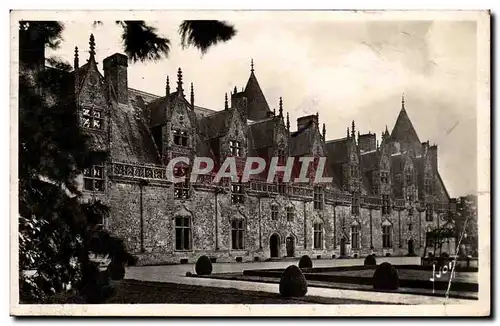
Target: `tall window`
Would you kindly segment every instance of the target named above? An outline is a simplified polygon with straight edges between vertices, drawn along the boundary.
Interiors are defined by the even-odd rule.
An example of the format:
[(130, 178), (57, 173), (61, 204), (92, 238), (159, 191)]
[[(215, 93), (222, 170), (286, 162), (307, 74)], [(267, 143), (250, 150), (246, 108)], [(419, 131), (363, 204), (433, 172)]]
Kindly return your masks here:
[(384, 225), (383, 227), (382, 225), (382, 232), (383, 248), (392, 248), (392, 226), (388, 225)]
[(83, 169), (84, 188), (85, 190), (96, 191), (104, 191), (104, 169), (102, 166), (94, 165), (90, 168)]
[(426, 178), (425, 181), (425, 192), (427, 193), (431, 193), (432, 191), (432, 186), (431, 179)]
[(381, 183), (385, 184), (388, 183), (388, 175), (389, 173), (385, 171), (381, 171), (380, 173), (380, 177)]
[(319, 222), (316, 223), (315, 222), (313, 226), (314, 230), (314, 244), (313, 242), (314, 249), (322, 249), (323, 243), (323, 224)]
[(237, 204), (242, 203), (244, 202), (244, 198), (243, 185), (241, 184), (232, 184), (231, 187), (231, 197), (232, 203)]
[(174, 128), (173, 133), (174, 144), (180, 146), (188, 146), (188, 135), (187, 131), (175, 129)]
[(184, 182), (176, 182), (174, 185), (174, 198), (177, 199), (186, 199), (190, 197), (190, 191), (189, 182), (188, 171), (187, 167), (183, 166), (175, 166), (173, 170), (173, 173), (175, 177), (186, 177)]
[(382, 195), (382, 213), (383, 215), (390, 214), (390, 196), (388, 195)]
[(233, 140), (229, 141), (230, 151), (231, 155), (234, 156), (238, 156), (236, 157), (242, 156), (242, 147), (241, 142), (237, 141), (231, 141)]
[(284, 149), (279, 149), (277, 150), (278, 164), (282, 165), (280, 164), (285, 164), (286, 160), (285, 151)]
[(175, 217), (176, 243), (176, 250), (191, 250), (191, 219), (188, 217)]
[(323, 208), (323, 191), (322, 187), (314, 187), (314, 209), (322, 210)]
[(426, 221), (433, 221), (433, 209), (432, 204), (428, 203), (427, 205), (426, 203)]
[(278, 206), (274, 204), (272, 205), (271, 206), (271, 219), (274, 220), (278, 220)]
[(286, 208), (287, 221), (289, 221), (290, 222), (294, 220), (295, 217), (294, 208), (290, 206)]
[(100, 130), (103, 128), (103, 124), (102, 111), (98, 109), (94, 108), (83, 108), (82, 111), (81, 123), (83, 127)]
[(237, 250), (245, 249), (244, 248), (244, 220), (242, 219), (233, 219), (231, 224), (232, 244), (232, 249)]
[(360, 226), (356, 225), (353, 225), (351, 228), (351, 238), (352, 248), (354, 249), (358, 249), (360, 248), (360, 244), (359, 237)]
[(352, 210), (352, 215), (354, 215), (358, 216), (360, 211), (360, 198), (359, 193), (353, 193), (352, 198), (352, 205), (351, 212)]

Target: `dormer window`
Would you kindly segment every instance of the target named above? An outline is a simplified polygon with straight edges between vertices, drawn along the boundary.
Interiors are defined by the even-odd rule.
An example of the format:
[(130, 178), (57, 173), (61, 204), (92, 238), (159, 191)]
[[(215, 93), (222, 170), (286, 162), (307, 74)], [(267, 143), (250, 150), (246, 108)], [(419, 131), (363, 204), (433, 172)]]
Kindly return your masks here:
[(314, 198), (313, 196), (314, 204), (314, 209), (321, 210), (323, 210), (323, 188), (319, 187), (314, 187)]
[(187, 131), (175, 129), (173, 131), (174, 144), (180, 146), (188, 146), (188, 135)]
[(93, 129), (101, 130), (103, 128), (103, 124), (102, 111), (98, 109), (94, 108), (83, 108), (82, 111), (81, 121), (81, 125), (86, 128)]
[(238, 157), (242, 156), (242, 145), (240, 141), (235, 141), (231, 140), (230, 142), (229, 140), (230, 153), (232, 156), (236, 156)]
[(388, 172), (382, 171), (380, 173), (380, 177), (381, 183), (385, 184), (388, 183)]

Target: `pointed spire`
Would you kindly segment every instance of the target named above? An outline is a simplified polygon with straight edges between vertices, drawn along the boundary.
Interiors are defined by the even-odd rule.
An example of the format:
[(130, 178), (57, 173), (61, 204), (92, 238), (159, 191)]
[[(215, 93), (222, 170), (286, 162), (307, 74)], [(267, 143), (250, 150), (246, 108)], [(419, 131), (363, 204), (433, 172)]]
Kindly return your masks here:
[(234, 94), (237, 94), (237, 88), (238, 87), (234, 86)]
[(323, 140), (326, 140), (326, 126), (324, 122), (323, 125)]
[(402, 104), (402, 110), (405, 110), (405, 104), (404, 93), (402, 93), (401, 106)]
[(193, 84), (191, 81), (190, 97), (190, 101), (192, 108), (193, 110), (194, 108), (194, 89)]
[(91, 33), (89, 42), (90, 48), (89, 53), (91, 58), (93, 58), (95, 55), (95, 39), (93, 33), (92, 35)]
[(347, 127), (347, 139), (351, 138), (350, 137), (349, 127)]
[(352, 124), (351, 135), (353, 139), (355, 136), (355, 123), (353, 119)]
[(79, 67), (79, 61), (78, 48), (79, 47), (75, 46), (74, 55), (74, 70), (77, 70)]
[(252, 57), (251, 62), (251, 73), (255, 72), (254, 71), (254, 62)]
[(290, 129), (290, 126), (289, 113), (287, 112), (286, 122), (286, 126), (289, 132)]
[(276, 110), (277, 109), (273, 108), (273, 115), (276, 116)]
[(379, 141), (377, 138), (376, 145), (376, 149), (379, 150)]
[(317, 110), (316, 114), (316, 118), (318, 125), (319, 123), (319, 113)]
[(169, 77), (167, 74), (166, 81), (166, 96), (170, 95), (170, 88)]
[(279, 116), (282, 117), (283, 117), (283, 104), (282, 97), (280, 97), (279, 102)]
[(224, 105), (225, 110), (228, 110), (228, 100), (227, 93), (225, 93), (225, 105), (224, 103), (225, 107)]
[(182, 71), (180, 67), (178, 69), (177, 78), (178, 76), (177, 85), (177, 92), (181, 94), (182, 95), (184, 95), (183, 90)]

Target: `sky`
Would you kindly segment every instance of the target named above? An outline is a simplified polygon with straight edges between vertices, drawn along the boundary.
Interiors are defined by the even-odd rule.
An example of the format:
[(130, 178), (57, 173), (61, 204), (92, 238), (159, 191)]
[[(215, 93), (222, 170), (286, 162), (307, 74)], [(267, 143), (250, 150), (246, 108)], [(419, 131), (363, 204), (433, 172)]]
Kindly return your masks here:
[[(168, 75), (174, 88), (177, 69), (181, 67), (185, 83), (194, 83), (196, 105), (218, 110), (224, 108), (224, 94), (245, 86), (250, 73), (250, 60), (254, 60), (256, 76), (270, 107), (276, 108), (282, 95), (284, 111), (289, 112), (292, 130), (296, 130), (296, 118), (305, 115), (319, 113), (320, 123), (326, 123), (327, 140), (344, 137), (352, 121), (361, 133), (376, 132), (378, 140), (386, 125), (391, 132), (401, 107), (401, 97), (404, 92), (405, 107), (421, 141), (429, 141), (438, 145), (438, 169), (451, 197), (477, 192), (477, 107), (477, 46), (476, 23), (472, 21), (434, 20), (378, 20), (312, 19), (282, 12), (273, 15), (225, 14), (226, 20), (235, 26), (237, 33), (229, 42), (216, 45), (203, 55), (195, 48), (182, 49), (177, 29), (183, 19), (174, 13), (169, 13), (147, 23), (156, 27), (159, 34), (171, 40), (171, 50), (168, 58), (148, 63), (128, 63), (128, 83), (130, 87), (163, 96), (165, 92), (165, 80)], [(102, 59), (117, 52), (123, 52), (120, 38), (121, 30), (112, 19), (94, 27), (90, 16), (86, 21), (64, 21), (63, 41), (59, 49), (47, 51), (47, 56), (57, 56), (72, 64), (75, 45), (79, 47), (81, 66), (88, 57), (88, 42), (90, 33), (95, 34), (96, 56), (102, 70)]]

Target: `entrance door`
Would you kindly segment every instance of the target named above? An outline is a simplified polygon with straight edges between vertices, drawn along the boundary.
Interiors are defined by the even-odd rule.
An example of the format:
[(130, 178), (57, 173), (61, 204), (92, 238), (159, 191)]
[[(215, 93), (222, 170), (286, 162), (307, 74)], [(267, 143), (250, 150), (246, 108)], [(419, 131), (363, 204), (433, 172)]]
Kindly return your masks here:
[(287, 257), (294, 257), (294, 238), (291, 236), (289, 236), (288, 238), (287, 236), (286, 243)]
[(273, 234), (270, 238), (270, 256), (273, 258), (279, 257), (279, 237), (277, 234)]
[(340, 254), (341, 256), (345, 256), (346, 254), (346, 242), (344, 238), (341, 239), (340, 248)]
[(408, 240), (408, 255), (412, 255), (416, 254), (414, 252), (414, 243), (413, 239), (409, 239), (411, 240)]

